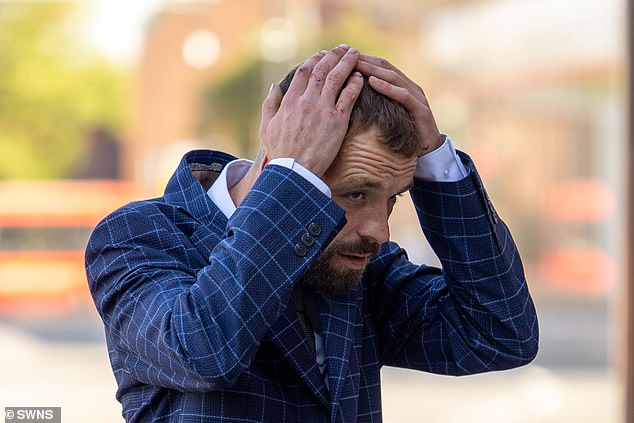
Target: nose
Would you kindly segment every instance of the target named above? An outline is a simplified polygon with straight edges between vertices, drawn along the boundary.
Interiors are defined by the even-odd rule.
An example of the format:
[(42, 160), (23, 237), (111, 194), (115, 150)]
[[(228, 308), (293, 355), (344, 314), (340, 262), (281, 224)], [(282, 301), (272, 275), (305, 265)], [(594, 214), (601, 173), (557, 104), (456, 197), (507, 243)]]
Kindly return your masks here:
[(390, 234), (388, 222), (388, 215), (386, 211), (379, 208), (373, 209), (363, 215), (357, 231), (360, 236), (365, 237), (369, 237), (380, 243), (388, 242)]

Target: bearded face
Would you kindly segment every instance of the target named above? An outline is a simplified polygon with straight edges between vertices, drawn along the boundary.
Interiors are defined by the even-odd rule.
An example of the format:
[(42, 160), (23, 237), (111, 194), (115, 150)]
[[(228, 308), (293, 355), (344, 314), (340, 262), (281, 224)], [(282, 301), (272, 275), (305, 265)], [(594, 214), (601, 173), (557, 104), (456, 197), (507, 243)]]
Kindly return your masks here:
[[(303, 277), (304, 286), (324, 294), (332, 296), (349, 292), (359, 284), (370, 256), (378, 254), (380, 247), (378, 243), (369, 238), (365, 237), (356, 242), (347, 242), (341, 241), (331, 243), (317, 259)], [(345, 261), (356, 260), (359, 265), (352, 267), (341, 263), (341, 257), (352, 258)]]
[(306, 285), (326, 294), (336, 294), (348, 292), (359, 284), (371, 255), (379, 252), (380, 244), (389, 241), (389, 217), (399, 195), (409, 190), (412, 185), (417, 161), (416, 156), (408, 156), (392, 151), (384, 142), (376, 127), (372, 126), (345, 139), (335, 160), (322, 178), (331, 190), (332, 198), (346, 212), (346, 223), (331, 243), (304, 276)]

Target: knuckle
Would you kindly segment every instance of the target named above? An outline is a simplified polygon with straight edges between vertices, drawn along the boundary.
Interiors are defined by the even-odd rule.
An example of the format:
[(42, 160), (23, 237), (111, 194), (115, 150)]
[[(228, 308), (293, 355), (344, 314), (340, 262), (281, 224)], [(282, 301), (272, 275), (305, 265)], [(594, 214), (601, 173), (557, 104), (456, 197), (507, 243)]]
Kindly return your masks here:
[(338, 54), (336, 55), (341, 55), (345, 53), (345, 49), (341, 46), (337, 46), (337, 47), (331, 49), (331, 53)]
[(318, 82), (322, 82), (326, 77), (328, 70), (327, 64), (323, 63), (318, 63), (314, 68), (312, 72), (311, 78)]
[(342, 83), (344, 79), (344, 75), (341, 71), (335, 70), (333, 70), (328, 74), (327, 79), (328, 82), (335, 85), (337, 84), (341, 84)]
[(310, 111), (310, 110), (314, 108), (314, 107), (312, 103), (308, 98), (302, 97), (297, 103), (295, 106), (299, 111), (303, 114)]
[(398, 72), (395, 71), (395, 70), (389, 69), (391, 70), (387, 70), (387, 72), (389, 76), (390, 80), (396, 80), (399, 76)]
[(311, 71), (312, 67), (311, 63), (305, 62), (297, 68), (296, 73), (297, 74), (304, 76)]
[(349, 87), (346, 87), (340, 94), (339, 99), (342, 104), (346, 104), (351, 103), (353, 99), (355, 94), (354, 93)]

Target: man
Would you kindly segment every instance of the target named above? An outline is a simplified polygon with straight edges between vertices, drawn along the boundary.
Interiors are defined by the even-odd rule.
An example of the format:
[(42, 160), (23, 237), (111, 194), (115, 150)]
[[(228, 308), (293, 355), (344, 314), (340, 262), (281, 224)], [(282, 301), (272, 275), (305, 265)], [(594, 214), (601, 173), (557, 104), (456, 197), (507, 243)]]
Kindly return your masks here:
[[(454, 150), (449, 139), (439, 133), (423, 91), (388, 62), (343, 45), (311, 56), (279, 86), (274, 83), (262, 107), (261, 150), (254, 162), (239, 160), (221, 152), (195, 151), (185, 156), (161, 198), (129, 204), (99, 223), (88, 244), (86, 257), (89, 285), (106, 330), (106, 337), (124, 416), (128, 422), (327, 422), (381, 421), (380, 370), (384, 364), (444, 374), (460, 375), (522, 366), (533, 359), (537, 350), (537, 321), (517, 250), (505, 225), (497, 218), (470, 158)], [(388, 218), (398, 195), (410, 190), (423, 230), (443, 265), (443, 270), (409, 263), (405, 252), (389, 240)]]

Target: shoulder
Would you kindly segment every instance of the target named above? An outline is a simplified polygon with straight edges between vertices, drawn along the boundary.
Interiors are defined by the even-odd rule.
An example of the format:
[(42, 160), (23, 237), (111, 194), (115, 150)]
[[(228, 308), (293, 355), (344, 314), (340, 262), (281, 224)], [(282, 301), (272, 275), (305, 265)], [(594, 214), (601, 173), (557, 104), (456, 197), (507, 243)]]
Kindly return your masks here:
[(89, 240), (89, 245), (104, 243), (112, 244), (118, 241), (127, 240), (156, 233), (157, 228), (167, 229), (172, 225), (176, 226), (181, 221), (191, 219), (185, 211), (176, 206), (168, 204), (161, 197), (152, 199), (137, 201), (126, 204), (108, 215), (96, 225)]
[(127, 204), (117, 209), (102, 219), (102, 221), (96, 226), (98, 227), (115, 223), (120, 224), (124, 224), (131, 219), (135, 221), (152, 219), (158, 216), (168, 216), (175, 213), (175, 207), (168, 204), (161, 197), (152, 199), (135, 201)]

